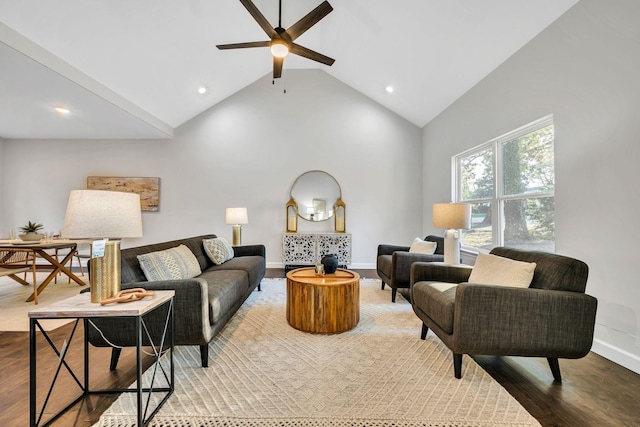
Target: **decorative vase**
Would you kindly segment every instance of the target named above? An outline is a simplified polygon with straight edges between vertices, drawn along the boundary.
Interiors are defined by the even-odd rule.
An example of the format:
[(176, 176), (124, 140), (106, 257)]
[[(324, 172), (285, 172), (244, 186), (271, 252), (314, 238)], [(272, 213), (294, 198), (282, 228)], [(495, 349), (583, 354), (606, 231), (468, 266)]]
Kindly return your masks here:
[(334, 254), (327, 254), (322, 258), (321, 263), (324, 267), (324, 273), (326, 274), (330, 274), (334, 273), (337, 269), (339, 264), (338, 257)]
[(37, 233), (33, 232), (28, 233), (21, 234), (20, 233), (19, 238), (24, 241), (40, 241), (44, 236), (44, 234)]

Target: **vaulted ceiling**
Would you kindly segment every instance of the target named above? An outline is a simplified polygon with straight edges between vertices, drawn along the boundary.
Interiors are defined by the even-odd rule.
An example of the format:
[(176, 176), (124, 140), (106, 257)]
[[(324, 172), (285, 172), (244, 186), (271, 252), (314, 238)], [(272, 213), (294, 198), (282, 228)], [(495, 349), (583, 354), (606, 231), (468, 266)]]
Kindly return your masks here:
[[(0, 138), (170, 138), (175, 128), (272, 71), (271, 55), (267, 48), (218, 51), (215, 44), (268, 40), (266, 35), (238, 0), (0, 0)], [(421, 128), (579, 0), (329, 0), (334, 10), (295, 42), (336, 59), (331, 68), (291, 54), (285, 59), (283, 77), (277, 84), (286, 84), (287, 69), (319, 68)], [(322, 0), (282, 0), (282, 25), (285, 29), (321, 3)], [(278, 0), (253, 0), (258, 8), (274, 27), (278, 22)], [(52, 108), (62, 105), (71, 111), (63, 116)], [(203, 95), (197, 91), (200, 87), (208, 89)], [(384, 89), (393, 86), (392, 94)]]

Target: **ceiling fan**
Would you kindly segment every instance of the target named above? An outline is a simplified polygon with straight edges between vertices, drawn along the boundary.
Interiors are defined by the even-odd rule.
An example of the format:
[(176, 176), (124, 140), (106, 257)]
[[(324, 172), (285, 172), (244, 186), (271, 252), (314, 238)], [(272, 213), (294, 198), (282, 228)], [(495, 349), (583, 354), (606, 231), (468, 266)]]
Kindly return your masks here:
[(335, 60), (312, 50), (299, 45), (293, 41), (322, 19), (333, 10), (332, 6), (326, 0), (286, 30), (281, 25), (282, 0), (279, 0), (279, 19), (278, 26), (274, 28), (267, 20), (257, 8), (251, 0), (239, 0), (241, 2), (260, 26), (270, 38), (270, 41), (264, 41), (240, 43), (216, 45), (217, 48), (222, 50), (231, 49), (262, 47), (270, 47), (273, 57), (273, 78), (280, 78), (282, 74), (282, 70), (284, 58), (289, 52), (330, 66), (334, 63)]

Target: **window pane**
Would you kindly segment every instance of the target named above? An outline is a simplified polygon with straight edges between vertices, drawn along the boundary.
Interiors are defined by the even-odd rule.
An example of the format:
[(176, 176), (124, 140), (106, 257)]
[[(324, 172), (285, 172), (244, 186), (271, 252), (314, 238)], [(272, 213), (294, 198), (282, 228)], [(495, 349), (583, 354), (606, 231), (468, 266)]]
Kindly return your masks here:
[(477, 152), (460, 159), (460, 167), (461, 199), (465, 200), (494, 198), (494, 159), (493, 149), (490, 148), (482, 151)]
[(530, 250), (538, 250), (550, 252), (554, 252), (555, 247), (554, 242), (554, 197), (542, 197), (540, 198), (535, 198), (512, 200), (505, 201), (503, 206), (504, 210), (504, 245), (512, 247)]
[(470, 248), (490, 250), (493, 246), (492, 241), (492, 230), (491, 207), (491, 203), (476, 203), (471, 204), (472, 210), (471, 229), (463, 232), (461, 242), (463, 246)]
[(554, 192), (554, 160), (553, 145), (554, 141), (553, 124), (535, 131), (501, 144), (503, 169), (502, 174), (504, 195), (515, 195), (536, 192)]

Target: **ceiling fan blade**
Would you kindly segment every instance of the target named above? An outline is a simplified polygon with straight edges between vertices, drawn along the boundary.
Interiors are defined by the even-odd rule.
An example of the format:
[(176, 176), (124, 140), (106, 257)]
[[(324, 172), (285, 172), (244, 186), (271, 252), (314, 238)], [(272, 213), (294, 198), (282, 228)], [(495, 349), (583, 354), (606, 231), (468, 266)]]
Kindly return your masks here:
[(216, 45), (217, 48), (221, 50), (230, 49), (248, 48), (265, 47), (269, 47), (270, 43), (269, 41), (261, 41), (259, 42), (252, 42), (240, 43), (228, 44)]
[(317, 7), (302, 18), (286, 30), (286, 33), (290, 36), (291, 40), (295, 40), (297, 38), (323, 18), (333, 10), (332, 6), (326, 0)]
[(273, 27), (264, 16), (258, 9), (251, 0), (240, 0), (240, 1), (256, 21), (265, 32), (270, 38), (277, 36), (277, 34)]
[(331, 58), (319, 53), (312, 50), (296, 44), (292, 42), (290, 52), (292, 53), (324, 64), (330, 66), (336, 61)]
[(282, 74), (283, 63), (284, 59), (283, 57), (275, 57), (274, 55), (273, 60), (273, 78), (280, 78)]

